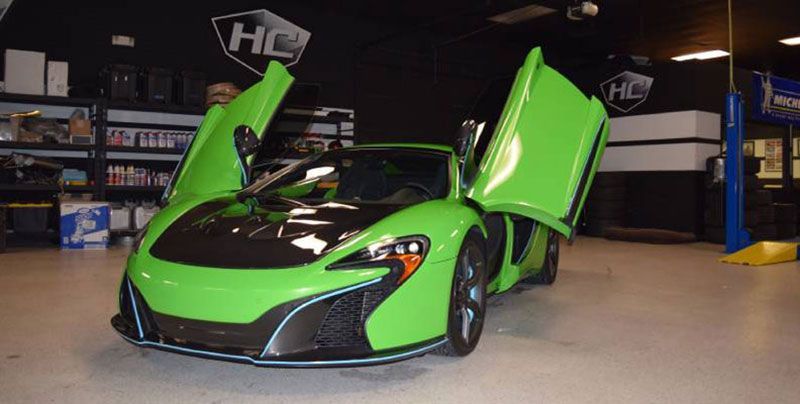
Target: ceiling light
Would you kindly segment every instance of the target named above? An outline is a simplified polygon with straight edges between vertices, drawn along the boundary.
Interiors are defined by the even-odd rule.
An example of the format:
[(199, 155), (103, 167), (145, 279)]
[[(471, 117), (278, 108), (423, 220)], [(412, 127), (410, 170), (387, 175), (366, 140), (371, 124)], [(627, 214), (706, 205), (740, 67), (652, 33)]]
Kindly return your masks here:
[(535, 4), (526, 6), (503, 13), (487, 18), (487, 20), (498, 23), (510, 25), (518, 23), (554, 13), (556, 10), (551, 8)]
[(717, 49), (718, 50), (713, 50), (682, 55), (670, 58), (673, 60), (681, 62), (691, 60), (706, 60), (715, 58), (724, 57), (729, 55), (729, 53), (725, 51)]
[(800, 45), (800, 36), (795, 36), (797, 37), (792, 37), (779, 40), (779, 42), (783, 43), (783, 44), (791, 46)]

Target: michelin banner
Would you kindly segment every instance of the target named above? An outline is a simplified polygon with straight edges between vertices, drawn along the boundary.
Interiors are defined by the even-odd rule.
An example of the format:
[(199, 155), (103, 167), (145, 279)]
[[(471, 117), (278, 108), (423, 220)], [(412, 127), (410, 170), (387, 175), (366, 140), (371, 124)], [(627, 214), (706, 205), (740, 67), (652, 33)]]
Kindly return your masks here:
[(775, 76), (766, 75), (759, 73), (753, 73), (754, 92), (753, 109), (753, 118), (759, 120), (782, 125), (800, 125), (800, 82), (798, 82)]

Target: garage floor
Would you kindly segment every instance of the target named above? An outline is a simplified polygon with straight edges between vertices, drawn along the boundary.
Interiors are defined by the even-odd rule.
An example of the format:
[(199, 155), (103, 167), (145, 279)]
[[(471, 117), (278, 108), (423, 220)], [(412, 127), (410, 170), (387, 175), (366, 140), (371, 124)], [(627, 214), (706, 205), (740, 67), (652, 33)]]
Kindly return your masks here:
[(584, 238), (562, 249), (561, 276), (553, 287), (520, 288), (493, 299), (483, 340), (472, 356), (462, 359), (427, 356), (395, 364), (364, 368), (308, 370), (265, 369), (136, 348), (117, 338), (107, 321), (116, 309), (116, 289), (126, 253), (122, 248), (103, 252), (59, 252), (55, 250), (16, 250), (0, 256), (0, 402), (178, 402), (288, 402), (307, 401), (340, 402), (355, 400), (430, 402), (434, 401), (619, 402), (800, 402), (800, 266), (794, 263), (756, 269), (717, 264), (719, 247), (706, 244), (655, 246)]

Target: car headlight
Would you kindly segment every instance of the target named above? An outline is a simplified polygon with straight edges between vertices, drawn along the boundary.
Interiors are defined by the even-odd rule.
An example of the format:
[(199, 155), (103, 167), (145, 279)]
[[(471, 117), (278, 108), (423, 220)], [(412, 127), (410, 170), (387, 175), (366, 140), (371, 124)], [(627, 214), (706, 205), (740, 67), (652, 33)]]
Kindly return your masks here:
[(146, 224), (144, 228), (143, 228), (135, 235), (133, 244), (133, 248), (132, 252), (134, 253), (138, 253), (143, 243), (146, 234), (148, 229), (149, 228)]
[(333, 264), (327, 266), (327, 270), (337, 270), (382, 267), (389, 267), (396, 278), (396, 284), (401, 284), (412, 275), (421, 264), (429, 248), (429, 240), (423, 236), (410, 236), (376, 243), (347, 256)]

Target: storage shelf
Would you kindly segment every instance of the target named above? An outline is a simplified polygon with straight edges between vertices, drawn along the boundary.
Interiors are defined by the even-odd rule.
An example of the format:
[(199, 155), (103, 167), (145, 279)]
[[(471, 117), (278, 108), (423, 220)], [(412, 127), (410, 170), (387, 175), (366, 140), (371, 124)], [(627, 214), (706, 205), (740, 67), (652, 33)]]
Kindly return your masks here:
[(63, 106), (90, 107), (96, 104), (98, 100), (91, 98), (80, 98), (66, 97), (22, 94), (4, 93), (0, 93), (0, 102), (8, 102), (34, 104)]
[(106, 150), (112, 152), (142, 153), (155, 154), (160, 154), (181, 155), (184, 153), (185, 149), (169, 148), (138, 147), (124, 146), (107, 146)]
[(109, 192), (117, 191), (120, 192), (150, 192), (154, 193), (159, 192), (163, 192), (166, 187), (164, 186), (141, 186), (119, 185), (106, 185), (106, 191)]
[(192, 115), (204, 115), (206, 111), (203, 107), (168, 104), (135, 103), (122, 101), (108, 101), (108, 109), (150, 112), (157, 112)]
[[(0, 184), (0, 191), (61, 191), (62, 188), (57, 185), (35, 184)], [(84, 186), (64, 186), (63, 188), (64, 192), (93, 192), (95, 187), (90, 185)]]
[(88, 151), (93, 149), (94, 145), (67, 144), (53, 143), (45, 143), (23, 142), (0, 141), (0, 149), (19, 149), (42, 150), (58, 150), (81, 151)]

